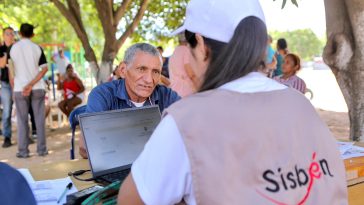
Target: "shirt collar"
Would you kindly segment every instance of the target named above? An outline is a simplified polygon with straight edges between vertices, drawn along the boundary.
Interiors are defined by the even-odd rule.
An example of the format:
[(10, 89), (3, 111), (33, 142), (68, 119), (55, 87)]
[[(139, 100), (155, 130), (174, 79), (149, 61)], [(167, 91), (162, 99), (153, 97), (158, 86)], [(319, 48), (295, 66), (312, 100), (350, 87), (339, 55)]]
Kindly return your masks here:
[[(118, 81), (117, 86), (116, 93), (114, 93), (115, 96), (121, 100), (123, 100), (127, 102), (129, 102), (130, 99), (127, 93), (127, 91), (125, 85), (125, 80), (123, 79), (119, 79), (121, 80), (116, 80)], [(158, 104), (159, 98), (159, 92), (158, 94), (159, 85), (157, 85), (152, 94), (150, 97), (151, 102), (153, 102), (153, 104)], [(145, 101), (149, 103), (149, 100), (148, 99)]]
[(219, 89), (224, 89), (237, 92), (244, 93), (266, 92), (270, 91), (286, 89), (288, 87), (286, 86), (281, 84), (267, 77), (263, 74), (259, 72), (251, 72), (246, 75), (242, 77), (227, 83), (219, 87)]

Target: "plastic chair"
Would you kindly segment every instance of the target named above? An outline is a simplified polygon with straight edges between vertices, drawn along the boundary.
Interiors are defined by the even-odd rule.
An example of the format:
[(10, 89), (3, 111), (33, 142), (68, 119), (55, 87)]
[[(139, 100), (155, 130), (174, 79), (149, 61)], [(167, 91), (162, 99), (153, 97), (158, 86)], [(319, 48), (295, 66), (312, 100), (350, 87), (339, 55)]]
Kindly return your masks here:
[(74, 143), (75, 131), (78, 124), (79, 126), (79, 120), (78, 116), (81, 114), (86, 112), (86, 105), (84, 105), (76, 108), (70, 113), (69, 120), (72, 132), (71, 144), (70, 155), (71, 160), (73, 160), (75, 158), (74, 149)]
[(308, 88), (306, 88), (304, 95), (310, 100), (312, 100), (314, 96), (312, 90)]

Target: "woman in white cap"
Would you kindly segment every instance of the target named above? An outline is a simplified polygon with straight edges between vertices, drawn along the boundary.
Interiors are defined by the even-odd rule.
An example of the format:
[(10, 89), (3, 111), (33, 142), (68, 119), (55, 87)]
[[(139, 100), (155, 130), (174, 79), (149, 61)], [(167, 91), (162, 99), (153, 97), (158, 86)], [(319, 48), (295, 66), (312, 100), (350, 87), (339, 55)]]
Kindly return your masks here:
[(310, 103), (301, 93), (278, 83), (263, 74), (267, 37), (267, 33), (263, 14), (258, 0), (191, 0), (187, 8), (185, 23), (177, 32), (185, 31), (191, 54), (191, 65), (202, 82), (199, 93), (180, 100), (167, 109), (161, 122), (138, 158), (133, 164), (131, 173), (125, 180), (120, 190), (118, 200), (119, 204), (145, 204), (166, 205), (179, 203), (208, 205), (221, 204), (331, 204), (347, 205), (347, 191), (344, 166), (339, 154), (335, 140), (326, 125), (319, 117)]

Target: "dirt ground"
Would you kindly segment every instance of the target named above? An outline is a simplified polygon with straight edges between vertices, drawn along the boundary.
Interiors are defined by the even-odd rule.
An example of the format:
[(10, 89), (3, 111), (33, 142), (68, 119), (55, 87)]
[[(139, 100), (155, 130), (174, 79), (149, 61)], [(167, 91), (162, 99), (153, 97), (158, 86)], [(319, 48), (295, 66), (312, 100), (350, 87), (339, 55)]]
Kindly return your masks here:
[[(26, 168), (33, 164), (53, 162), (70, 159), (70, 151), (71, 131), (68, 125), (66, 123), (63, 127), (54, 129), (46, 128), (46, 135), (47, 145), (49, 152), (48, 156), (42, 157), (38, 156), (36, 152), (36, 139), (34, 144), (29, 145), (30, 155), (32, 157), (25, 159), (20, 159), (15, 156), (17, 151), (16, 132), (13, 132), (13, 137), (12, 141), (14, 145), (8, 148), (4, 148), (0, 147), (0, 161), (5, 162), (18, 168)], [(77, 143), (79, 131), (77, 131), (76, 143)], [(78, 151), (75, 155), (78, 156)]]
[[(316, 107), (317, 111), (321, 117), (327, 124), (334, 136), (338, 139), (348, 139), (349, 133), (349, 122), (346, 105), (343, 97), (335, 79), (335, 78), (330, 70), (314, 70), (311, 68), (307, 69), (303, 69), (299, 74), (300, 77), (304, 79), (307, 85), (314, 93), (314, 97), (311, 103)], [(62, 128), (54, 129), (46, 128), (47, 144), (50, 154), (44, 157), (39, 157), (36, 153), (36, 143), (31, 145), (30, 146), (31, 157), (26, 159), (18, 159), (15, 155), (17, 151), (16, 138), (16, 129), (13, 125), (13, 141), (14, 145), (9, 148), (3, 149), (5, 148), (0, 147), (0, 161), (8, 163), (18, 168), (26, 168), (33, 164), (36, 164), (50, 162), (55, 162), (70, 159), (70, 149), (71, 131), (68, 124), (66, 122)], [(75, 144), (78, 147), (79, 129), (76, 133)], [(79, 158), (78, 150), (79, 149), (75, 149), (76, 158)], [(2, 144), (2, 140), (0, 137), (0, 145)]]

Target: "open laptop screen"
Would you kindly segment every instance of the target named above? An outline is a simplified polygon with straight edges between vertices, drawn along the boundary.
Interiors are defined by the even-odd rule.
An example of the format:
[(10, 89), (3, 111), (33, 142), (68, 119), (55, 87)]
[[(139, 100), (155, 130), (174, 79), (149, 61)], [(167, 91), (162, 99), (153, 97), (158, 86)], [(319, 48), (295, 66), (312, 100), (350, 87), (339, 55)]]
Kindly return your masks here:
[(158, 106), (149, 106), (151, 107), (135, 108), (97, 113), (89, 113), (80, 115), (80, 123), (84, 136), (86, 146), (93, 175), (95, 177), (121, 170), (126, 167), (129, 167), (135, 160), (141, 152), (149, 138), (161, 119), (160, 112)]

